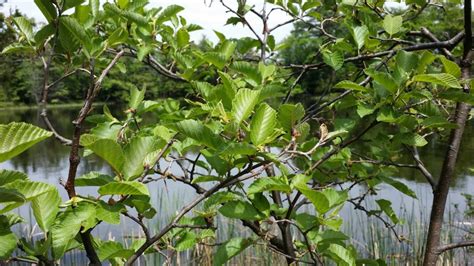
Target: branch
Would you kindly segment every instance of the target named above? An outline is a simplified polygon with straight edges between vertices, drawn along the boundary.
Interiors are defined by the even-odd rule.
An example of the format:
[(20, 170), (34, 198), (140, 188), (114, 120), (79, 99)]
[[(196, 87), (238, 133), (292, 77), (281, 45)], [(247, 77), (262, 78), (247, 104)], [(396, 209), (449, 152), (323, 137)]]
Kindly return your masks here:
[[(53, 55), (53, 51), (47, 62), (43, 57), (41, 57), (43, 64), (43, 72), (44, 74), (43, 81), (42, 96), (40, 104), (40, 114), (47, 128), (53, 133), (54, 137), (58, 140), (64, 145), (70, 146), (73, 142), (71, 140), (64, 137), (58, 133), (50, 121), (47, 115), (47, 108), (49, 89), (53, 86), (48, 85), (49, 75), (49, 69)], [(54, 43), (53, 48), (54, 50)], [(52, 83), (55, 84), (55, 82)]]
[[(317, 108), (313, 110), (311, 110), (311, 109), (316, 107), (322, 99), (322, 96), (320, 99), (317, 103), (311, 105), (308, 109), (306, 113), (307, 113), (301, 122), (305, 122), (309, 120), (313, 116), (317, 114), (326, 107), (329, 106), (334, 103), (343, 98), (353, 92), (351, 91), (353, 90), (346, 90), (340, 95), (329, 101), (324, 103)], [(380, 62), (375, 69), (378, 70), (395, 55), (395, 51), (391, 51), (391, 53), (386, 57), (384, 61)], [(369, 83), (372, 79), (369, 75), (363, 81), (359, 83), (360, 86), (364, 86)]]
[(198, 194), (202, 194), (206, 192), (206, 189), (205, 189), (197, 184), (193, 183), (189, 180), (183, 177), (180, 177), (172, 174), (166, 173), (164, 173), (160, 171), (155, 171), (155, 173), (159, 174), (165, 177), (168, 176), (169, 176), (174, 180), (181, 182), (192, 187)]
[[(172, 221), (165, 226), (161, 231), (152, 237), (141, 246), (138, 249), (127, 261), (125, 265), (129, 266), (133, 264), (145, 251), (147, 249), (162, 238), (164, 235), (177, 226), (180, 219), (190, 211), (197, 205), (205, 199), (221, 189), (239, 182), (248, 178), (243, 178), (246, 174), (251, 173), (255, 169), (268, 164), (268, 162), (262, 162), (252, 167), (250, 166), (241, 172), (221, 182), (197, 197), (190, 203), (181, 210)], [(251, 177), (255, 175), (251, 175)]]
[(128, 212), (122, 212), (123, 215), (129, 218), (136, 223), (141, 227), (147, 241), (148, 240), (149, 240), (151, 236), (150, 237), (150, 233), (148, 229), (141, 219), (135, 217), (130, 215)]
[(431, 186), (433, 190), (435, 190), (436, 184), (432, 175), (424, 165), (420, 157), (417, 147), (413, 147), (413, 150), (409, 148), (408, 149), (411, 153), (414, 160), (415, 160), (416, 164), (417, 167), (429, 183)]
[[(173, 80), (183, 82), (188, 82), (175, 73), (172, 72), (165, 67), (161, 64), (153, 57), (149, 54), (143, 62), (156, 71), (160, 74), (164, 76)], [(129, 51), (124, 53), (126, 54), (125, 55), (130, 57), (137, 58), (137, 54), (136, 50), (130, 47), (127, 47)], [(118, 52), (112, 49), (109, 49), (108, 52), (115, 54)]]
[(411, 164), (406, 164), (389, 161), (376, 160), (363, 155), (355, 152), (352, 152), (352, 154), (353, 154), (362, 158), (364, 159), (360, 160), (351, 160), (352, 163), (367, 163), (379, 165), (393, 166), (403, 168), (418, 168), (417, 165)]
[(173, 226), (176, 228), (182, 228), (199, 229), (218, 229), (210, 224), (202, 225), (198, 225), (182, 224), (177, 224)]
[(360, 210), (364, 212), (369, 216), (374, 216), (382, 222), (385, 226), (387, 228), (391, 230), (399, 242), (402, 242), (402, 238), (400, 238), (400, 237), (392, 224), (384, 219), (381, 215), (377, 214), (378, 213), (371, 212), (359, 203), (361, 202), (354, 202), (356, 201), (349, 199), (351, 200), (347, 200), (355, 206), (355, 209)]
[(268, 30), (269, 34), (270, 33), (279, 28), (280, 27), (284, 26), (291, 23), (295, 22), (298, 19), (292, 18), (294, 19), (291, 19), (282, 23), (276, 25)]
[(288, 101), (291, 95), (292, 90), (293, 90), (304, 75), (307, 71), (307, 68), (303, 68), (303, 69), (297, 77), (290, 88), (289, 89), (284, 99), (283, 100), (283, 104), (286, 104)]
[[(439, 42), (439, 39), (433, 34), (425, 27), (422, 27), (420, 31), (422, 35), (426, 37), (432, 41), (437, 42)], [(441, 49), (442, 52), (448, 59), (453, 60), (454, 60), (454, 56), (453, 55), (448, 49), (444, 48)]]
[(455, 249), (458, 248), (474, 246), (474, 241), (465, 241), (461, 242), (444, 245), (438, 248), (438, 254), (440, 254), (449, 250)]
[(223, 0), (220, 0), (221, 4), (230, 12), (239, 17), (242, 21), (242, 23), (248, 27), (260, 43), (262, 46), (264, 43), (264, 42), (260, 36), (254, 29), (251, 25), (245, 18), (245, 17), (240, 14), (225, 4)]
[[(171, 147), (175, 140), (175, 138), (177, 134), (175, 134), (166, 144), (161, 150), (158, 154), (154, 161), (158, 164), (160, 160), (163, 156), (166, 151)], [(139, 179), (142, 182), (148, 173), (148, 170), (154, 167), (154, 165), (152, 166), (145, 166), (145, 169), (142, 175)]]
[(47, 86), (48, 89), (50, 89), (54, 87), (60, 83), (62, 81), (72, 75), (80, 71), (82, 71), (90, 75), (90, 71), (84, 68), (78, 68), (74, 70), (67, 73), (56, 80), (48, 85)]
[(162, 65), (153, 57), (149, 55), (148, 54), (147, 59), (148, 65), (164, 76), (165, 76), (176, 81), (178, 81), (185, 82), (186, 80), (182, 78), (178, 75), (177, 74), (172, 72), (167, 69)]
[(72, 144), (72, 140), (68, 139), (69, 138), (64, 137), (58, 133), (50, 121), (47, 114), (47, 110), (45, 106), (42, 104), (40, 115), (42, 117), (43, 121), (48, 129), (52, 132), (55, 138), (62, 144), (66, 146), (71, 146)]
[(360, 132), (353, 137), (344, 141), (341, 145), (338, 146), (333, 148), (322, 156), (317, 162), (312, 165), (308, 171), (311, 172), (313, 171), (319, 166), (334, 155), (336, 154), (342, 149), (350, 145), (359, 139), (372, 128), (378, 124), (379, 123), (377, 120), (373, 120), (370, 124), (370, 125)]
[[(448, 40), (444, 41), (424, 43), (414, 45), (405, 47), (398, 49), (391, 49), (375, 53), (359, 55), (353, 57), (349, 57), (344, 60), (344, 63), (350, 62), (363, 61), (385, 56), (400, 50), (409, 51), (429, 50), (434, 49), (444, 48), (451, 49), (455, 47), (464, 37), (465, 35), (464, 31), (461, 31), (452, 38)], [(314, 69), (318, 69), (326, 65), (326, 63), (322, 62), (317, 64), (301, 65), (290, 65), (289, 68), (307, 68), (312, 70)]]

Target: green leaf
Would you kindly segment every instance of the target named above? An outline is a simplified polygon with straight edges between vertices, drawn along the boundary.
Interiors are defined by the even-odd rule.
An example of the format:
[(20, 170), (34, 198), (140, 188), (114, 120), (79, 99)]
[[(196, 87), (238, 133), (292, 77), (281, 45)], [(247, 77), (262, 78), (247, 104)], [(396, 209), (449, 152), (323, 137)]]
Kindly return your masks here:
[(264, 215), (257, 210), (253, 205), (248, 202), (244, 201), (232, 201), (224, 204), (219, 210), (220, 213), (225, 216), (229, 218), (241, 219), (246, 220), (260, 220), (264, 218)]
[(385, 30), (389, 35), (393, 35), (397, 33), (401, 30), (403, 20), (402, 16), (398, 16), (386, 15), (383, 22), (383, 26)]
[(177, 237), (179, 237), (175, 243), (174, 247), (178, 252), (183, 251), (194, 247), (197, 242), (197, 237), (195, 233), (186, 231), (185, 232), (181, 234)]
[(26, 199), (21, 193), (14, 189), (9, 189), (1, 187), (0, 188), (0, 203), (6, 203), (17, 202), (22, 203), (26, 202)]
[(323, 50), (322, 54), (324, 63), (325, 63), (330, 66), (335, 70), (337, 71), (338, 70), (343, 66), (344, 62), (344, 58), (342, 53), (338, 51), (330, 52), (332, 51), (327, 50)]
[(126, 10), (127, 11), (122, 11), (121, 14), (124, 17), (129, 21), (134, 23), (142, 27), (142, 29), (145, 29), (148, 24), (148, 22), (147, 18), (140, 14), (132, 11)]
[(254, 108), (258, 102), (259, 96), (259, 91), (256, 91), (248, 89), (240, 89), (237, 93), (232, 103), (233, 104), (232, 109), (232, 113), (236, 123), (239, 125), (246, 119), (250, 116)]
[(90, 0), (89, 3), (91, 8), (92, 14), (96, 18), (99, 13), (100, 4), (100, 0)]
[(34, 48), (30, 46), (24, 45), (17, 43), (13, 43), (11, 44), (6, 46), (1, 52), (1, 54), (10, 54), (31, 55), (35, 54), (35, 50)]
[(276, 69), (275, 65), (266, 65), (262, 62), (261, 61), (258, 65), (259, 72), (261, 73), (262, 79), (265, 79), (272, 76), (275, 73)]
[(49, 24), (47, 25), (46, 25), (38, 31), (36, 33), (34, 37), (36, 44), (41, 44), (49, 37), (55, 33), (55, 28), (53, 24)]
[(108, 241), (100, 244), (100, 246), (98, 249), (98, 254), (100, 261), (103, 261), (114, 258), (127, 258), (131, 256), (131, 254), (132, 256), (134, 251), (130, 249), (124, 249), (121, 243), (114, 241)]
[(114, 178), (111, 176), (97, 172), (91, 172), (89, 173), (81, 176), (77, 178), (76, 177), (75, 184), (77, 186), (100, 186), (113, 182)]
[(226, 40), (222, 45), (220, 49), (219, 49), (222, 55), (223, 54), (225, 59), (227, 60), (231, 58), (234, 53), (235, 49), (237, 45), (236, 43), (232, 41)]
[(63, 256), (67, 249), (70, 243), (74, 241), (75, 236), (79, 233), (81, 229), (81, 225), (87, 220), (95, 216), (95, 208), (93, 204), (83, 203), (85, 204), (80, 204), (75, 208), (70, 207), (59, 216), (51, 228), (53, 255), (54, 259), (59, 259)]
[(65, 38), (69, 38), (72, 36), (79, 42), (87, 49), (91, 48), (92, 44), (91, 43), (91, 39), (86, 32), (83, 26), (74, 18), (73, 17), (61, 16), (60, 18), (60, 22), (71, 34), (71, 36), (63, 37)]
[(396, 92), (398, 88), (398, 85), (393, 78), (389, 73), (383, 72), (370, 71), (370, 72), (366, 73), (375, 80), (374, 81), (381, 85), (387, 90), (392, 93), (392, 94)]
[(156, 20), (157, 23), (160, 24), (170, 19), (178, 13), (183, 10), (184, 10), (184, 8), (178, 5), (169, 5), (159, 14)]
[(132, 109), (136, 110), (140, 104), (141, 104), (144, 99), (145, 94), (146, 90), (145, 89), (141, 90), (139, 90), (135, 87), (133, 86), (131, 89), (130, 95), (129, 106)]
[(347, 198), (347, 192), (343, 191), (337, 191), (331, 188), (320, 191), (309, 189), (306, 184), (302, 183), (298, 183), (294, 185), (297, 189), (311, 201), (318, 212), (318, 213), (323, 214), (327, 213), (330, 210), (343, 204)]
[(222, 203), (227, 202), (238, 200), (241, 196), (234, 192), (221, 191), (214, 194), (207, 199), (204, 204), (204, 209), (207, 210), (219, 205)]
[(193, 139), (209, 147), (214, 149), (218, 149), (223, 143), (222, 139), (206, 126), (199, 122), (194, 120), (184, 120), (175, 124), (176, 130), (188, 137)]
[(329, 211), (329, 202), (325, 195), (322, 192), (309, 189), (309, 188), (301, 186), (297, 186), (298, 190), (307, 198), (311, 201), (311, 202), (318, 212), (318, 213), (323, 214)]
[(257, 110), (251, 122), (250, 127), (250, 137), (254, 145), (259, 146), (267, 142), (269, 137), (273, 134), (275, 127), (277, 123), (277, 112), (267, 104), (263, 102)]
[(364, 26), (359, 26), (352, 29), (352, 35), (357, 46), (358, 50), (360, 50), (364, 45), (366, 40), (369, 35), (369, 33), (368, 29), (366, 25), (362, 25)]
[(0, 215), (0, 260), (8, 259), (17, 246), (17, 238), (10, 228), (11, 224), (9, 223), (9, 219), (4, 215)]
[(449, 122), (445, 117), (441, 116), (431, 116), (431, 117), (424, 119), (421, 124), (425, 127), (430, 128), (455, 128), (457, 127), (456, 124), (452, 123)]
[(381, 122), (392, 123), (396, 122), (398, 117), (400, 116), (396, 115), (393, 109), (388, 107), (384, 107), (386, 108), (382, 108), (380, 112), (378, 114), (376, 119)]
[(391, 178), (387, 177), (380, 177), (381, 180), (386, 183), (390, 185), (399, 191), (405, 194), (406, 195), (416, 199), (417, 198), (416, 193), (405, 184), (401, 182)]
[(461, 68), (454, 62), (447, 59), (443, 56), (440, 57), (440, 58), (444, 68), (444, 70), (446, 73), (451, 75), (458, 79), (461, 78)]
[(53, 21), (57, 16), (57, 12), (51, 0), (34, 0), (34, 1), (36, 5), (40, 10), (43, 14), (47, 20), (49, 22)]
[(412, 146), (424, 146), (428, 143), (425, 138), (420, 135), (415, 133), (408, 132), (406, 133), (402, 133), (395, 136), (394, 140), (397, 142)]
[(31, 200), (36, 197), (53, 190), (56, 190), (55, 186), (46, 183), (40, 182), (29, 181), (21, 180), (17, 180), (17, 181), (9, 183), (4, 186), (6, 188), (15, 189), (19, 191), (27, 200)]
[[(144, 160), (146, 155), (158, 149), (157, 142), (154, 137), (134, 137), (130, 142), (124, 149), (125, 162), (123, 166), (123, 171), (124, 177), (128, 180), (140, 176), (143, 172), (145, 167)], [(147, 167), (153, 167), (152, 165)]]
[(231, 143), (230, 143), (226, 146), (220, 151), (219, 150), (219, 155), (226, 156), (230, 156), (232, 157), (240, 155), (252, 155), (256, 153), (257, 152), (256, 147), (252, 145), (247, 143), (237, 143), (233, 142)]
[(334, 208), (339, 206), (345, 203), (345, 202), (348, 197), (348, 195), (346, 191), (338, 191), (332, 188), (328, 188), (323, 190), (322, 191), (323, 195), (325, 196), (329, 203), (329, 208)]
[(458, 80), (453, 75), (445, 73), (438, 73), (434, 74), (423, 74), (417, 75), (413, 77), (413, 81), (424, 82), (435, 84), (451, 88), (462, 88)]
[(25, 36), (26, 40), (29, 42), (33, 41), (34, 39), (33, 28), (29, 20), (23, 17), (14, 17), (13, 20), (15, 24), (19, 29), (23, 36)]
[(345, 80), (338, 83), (333, 87), (336, 88), (340, 88), (352, 90), (364, 92), (367, 92), (368, 90), (367, 88), (360, 85), (354, 82), (346, 80)]
[(217, 181), (221, 181), (223, 179), (217, 176), (207, 175), (203, 175), (194, 178), (191, 183), (194, 184), (205, 182)]
[[(120, 44), (126, 41), (128, 37), (128, 31), (125, 29), (121, 27), (120, 27), (114, 31), (109, 37), (107, 41), (110, 48), (111, 47)], [(144, 59), (142, 58), (141, 58), (142, 60)]]
[(35, 126), (26, 123), (20, 122), (13, 122), (6, 125), (0, 125), (0, 162), (5, 161), (19, 154), (32, 146), (37, 143), (51, 136), (52, 133)]
[(247, 80), (249, 79), (254, 82), (253, 83), (252, 85), (257, 85), (262, 83), (262, 76), (257, 66), (248, 62), (240, 61), (236, 61), (238, 62), (234, 62), (231, 66), (232, 69), (240, 73), (242, 73)]
[(98, 191), (100, 195), (149, 195), (149, 192), (147, 187), (142, 183), (135, 181), (125, 181), (121, 182), (112, 182), (100, 187)]
[(248, 189), (247, 194), (253, 194), (262, 192), (267, 191), (281, 191), (287, 193), (291, 193), (292, 190), (285, 177), (261, 177), (256, 180), (250, 185)]
[(402, 50), (398, 50), (397, 54), (395, 59), (397, 68), (402, 69), (406, 72), (408, 73), (413, 71), (414, 70), (422, 64), (422, 60), (419, 57), (417, 53), (413, 52), (409, 52)]
[(226, 64), (227, 63), (224, 55), (220, 53), (212, 52), (208, 52), (204, 55), (203, 59), (209, 63), (214, 65), (215, 66), (219, 69), (222, 69)]
[(180, 29), (179, 29), (176, 35), (177, 40), (178, 48), (182, 48), (188, 45), (189, 44), (190, 36), (186, 29), (182, 28)]
[(4, 186), (5, 184), (13, 182), (17, 180), (24, 180), (28, 179), (27, 175), (25, 173), (17, 171), (10, 170), (6, 170), (2, 169), (1, 171), (0, 169), (0, 186)]
[(332, 258), (339, 262), (338, 265), (343, 265), (354, 266), (356, 265), (356, 261), (354, 256), (349, 250), (344, 247), (340, 245), (335, 244), (331, 244), (327, 250)]
[(62, 9), (63, 7), (63, 11), (64, 11), (71, 8), (75, 7), (83, 3), (84, 2), (86, 1), (84, 0), (64, 0), (63, 3), (64, 3)]
[(139, 61), (143, 61), (144, 58), (153, 51), (153, 46), (148, 44), (149, 45), (142, 45), (138, 47), (137, 58)]
[(49, 191), (32, 199), (31, 206), (32, 207), (34, 216), (38, 225), (44, 232), (48, 232), (54, 221), (59, 210), (59, 204), (61, 203), (61, 199), (57, 190), (53, 189)]
[(360, 102), (357, 106), (357, 113), (362, 119), (365, 116), (372, 114), (375, 110), (375, 108), (371, 106), (361, 103)]
[(239, 254), (240, 253), (252, 244), (252, 243), (251, 239), (237, 237), (231, 239), (224, 244), (219, 246), (214, 256), (214, 258), (213, 265), (216, 266), (225, 264), (228, 261), (233, 257)]
[(108, 204), (103, 201), (99, 201), (99, 204), (96, 205), (96, 218), (101, 221), (103, 221), (110, 224), (120, 224), (120, 216), (121, 212), (125, 210), (125, 208), (123, 204), (117, 203), (113, 205)]
[(237, 24), (242, 22), (243, 20), (239, 17), (229, 17), (226, 22), (225, 25), (237, 25)]
[[(103, 159), (113, 168), (116, 173), (120, 173), (120, 172), (125, 161), (125, 157), (124, 157), (122, 149), (118, 143), (113, 140), (109, 139), (99, 139), (90, 143), (85, 143), (86, 141), (81, 138), (81, 144), (94, 152), (95, 154)], [(87, 136), (86, 134), (82, 137)]]
[(278, 113), (278, 120), (283, 127), (288, 131), (292, 129), (296, 124), (299, 120), (303, 118), (305, 113), (305, 109), (302, 104), (299, 103), (295, 105), (293, 104), (285, 104), (281, 105), (279, 110)]
[(451, 89), (441, 93), (437, 96), (442, 99), (445, 99), (457, 102), (463, 102), (468, 103), (472, 105), (474, 105), (474, 95), (469, 93), (466, 93), (460, 90), (457, 90)]
[(399, 222), (399, 220), (392, 208), (391, 205), (392, 203), (389, 201), (384, 199), (383, 199), (376, 200), (377, 203), (381, 209), (390, 219), (394, 224), (398, 224)]

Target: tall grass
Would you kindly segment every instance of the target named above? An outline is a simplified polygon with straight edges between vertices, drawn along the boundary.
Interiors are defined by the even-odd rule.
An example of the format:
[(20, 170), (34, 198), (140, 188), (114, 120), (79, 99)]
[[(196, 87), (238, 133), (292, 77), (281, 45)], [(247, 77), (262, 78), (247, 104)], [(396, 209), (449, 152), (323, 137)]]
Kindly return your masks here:
[[(427, 235), (429, 210), (415, 205), (415, 200), (411, 205), (401, 204), (400, 209), (396, 211), (404, 222), (395, 229), (403, 240), (399, 242), (395, 235), (379, 221), (372, 217), (367, 217), (365, 213), (349, 209), (350, 219), (345, 219), (342, 230), (350, 237), (349, 241), (356, 249), (360, 257), (385, 260), (388, 265), (420, 265), (422, 261), (425, 240)], [(252, 232), (238, 221), (231, 220), (218, 216), (215, 222), (217, 227), (216, 238), (205, 245), (200, 244), (193, 249), (173, 254), (172, 261), (166, 261), (165, 256), (159, 253), (147, 254), (137, 265), (161, 265), (165, 264), (178, 265), (212, 265), (212, 255), (217, 249), (217, 244), (222, 243), (228, 239), (235, 236), (246, 237), (251, 236)], [(185, 192), (179, 193), (167, 193), (166, 189), (162, 189), (151, 194), (155, 195), (153, 205), (157, 208), (158, 212), (155, 218), (147, 223), (152, 232), (157, 232), (171, 220), (176, 211), (180, 209), (185, 203)], [(262, 243), (257, 243), (232, 259), (229, 265), (267, 265), (271, 266), (286, 265), (285, 257), (272, 251)], [(95, 229), (95, 236), (105, 240), (120, 241), (128, 248), (133, 240), (144, 237), (139, 227), (123, 216), (121, 224), (116, 226), (100, 225)], [(442, 243), (451, 243), (457, 241), (466, 236), (466, 229), (456, 223), (465, 219), (464, 213), (455, 206), (449, 206), (447, 211), (444, 229), (442, 233)], [(474, 249), (463, 248), (446, 252), (440, 256), (439, 265), (469, 265), (474, 259)], [(28, 220), (19, 229), (21, 236), (37, 236), (40, 232), (31, 212), (21, 215)], [(61, 262), (62, 265), (86, 265), (87, 259), (83, 251), (68, 252)], [(416, 201), (416, 205), (425, 206), (422, 202)], [(302, 259), (310, 261), (308, 257)], [(170, 251), (166, 255), (171, 255)]]

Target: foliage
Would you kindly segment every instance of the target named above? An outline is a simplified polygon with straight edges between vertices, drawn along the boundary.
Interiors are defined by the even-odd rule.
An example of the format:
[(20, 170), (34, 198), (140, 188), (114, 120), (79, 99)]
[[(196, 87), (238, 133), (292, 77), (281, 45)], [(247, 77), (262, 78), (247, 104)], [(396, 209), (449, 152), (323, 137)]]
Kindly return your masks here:
[[(262, 244), (286, 257), (288, 263), (302, 261), (317, 264), (331, 261), (339, 265), (354, 265), (361, 263), (379, 265), (380, 261), (360, 257), (340, 229), (344, 222), (338, 212), (347, 203), (382, 221), (396, 233), (394, 227), (401, 222), (393, 210), (389, 199), (378, 199), (376, 208), (368, 210), (363, 206), (366, 195), (376, 193), (380, 186), (387, 183), (412, 198), (417, 196), (409, 187), (393, 179), (400, 167), (407, 167), (397, 155), (405, 150), (413, 153), (414, 161), (408, 166), (425, 172), (416, 150), (428, 144), (430, 135), (443, 134), (457, 125), (450, 123), (450, 112), (457, 101), (473, 102), (472, 95), (460, 91), (468, 81), (459, 77), (460, 68), (442, 48), (453, 49), (463, 37), (452, 37), (450, 46), (438, 41), (428, 48), (420, 44), (421, 40), (402, 42), (416, 30), (410, 20), (418, 17), (423, 5), (417, 2), (402, 14), (391, 14), (378, 2), (266, 1), (271, 7), (280, 9), (295, 18), (308, 19), (308, 23), (328, 19), (344, 25), (327, 32), (322, 22), (317, 26), (324, 35), (314, 48), (316, 64), (305, 60), (301, 65), (282, 66), (271, 57), (280, 50), (267, 26), (267, 16), (262, 14), (263, 36), (256, 32), (254, 37), (232, 40), (217, 32), (218, 44), (201, 43), (201, 47), (189, 43), (189, 33), (201, 27), (189, 23), (179, 14), (183, 7), (146, 8), (147, 1), (126, 1), (108, 2), (99, 7), (99, 1), (57, 1), (37, 0), (36, 3), (48, 20), (48, 24), (35, 29), (29, 20), (17, 16), (11, 20), (19, 35), (18, 40), (5, 48), (2, 52), (35, 55), (45, 62), (41, 95), (42, 115), (47, 119), (48, 92), (61, 81), (81, 72), (87, 73), (74, 89), (82, 90), (84, 104), (74, 121), (75, 129), (70, 140), (60, 136), (49, 123), (50, 133), (27, 124), (1, 125), (0, 134), (12, 141), (0, 141), (1, 160), (7, 160), (52, 134), (63, 143), (71, 146), (69, 175), (65, 186), (69, 199), (63, 202), (54, 186), (31, 181), (23, 174), (5, 170), (0, 173), (2, 195), (0, 250), (1, 259), (9, 259), (18, 245), (22, 255), (45, 264), (61, 259), (67, 251), (84, 248), (93, 266), (107, 260), (113, 264), (132, 265), (141, 254), (166, 251), (183, 251), (216, 239), (215, 217), (220, 215), (240, 221), (255, 234), (250, 238), (231, 238), (218, 246), (214, 263), (220, 265), (252, 245)], [(192, 187), (198, 196), (155, 234), (145, 223), (159, 213), (150, 202), (154, 182), (172, 180)], [(131, 85), (123, 74), (115, 76), (113, 68), (125, 73), (137, 66), (126, 64), (131, 60), (141, 62), (163, 77), (188, 85), (190, 95), (182, 102), (172, 99), (148, 100), (145, 86)], [(332, 75), (339, 91), (331, 92), (331, 86), (319, 101), (307, 108), (299, 103), (288, 103), (298, 80), (289, 79), (290, 70), (312, 71), (328, 67), (336, 71), (345, 71), (344, 75)], [(101, 241), (90, 234), (99, 223), (119, 223), (121, 215), (131, 218), (143, 230), (143, 237), (128, 245)], [(24, 243), (10, 228), (20, 220), (10, 211), (30, 201), (43, 235), (32, 243)], [(88, 117), (93, 101), (101, 99), (99, 95), (121, 93), (112, 84), (126, 84), (130, 91), (124, 119), (104, 106), (103, 114)], [(91, 173), (76, 178), (79, 157), (96, 154), (109, 165), (113, 174)], [(259, 12), (244, 1), (238, 1), (235, 8), (224, 5), (233, 15), (227, 23), (251, 26), (245, 17)], [(96, 186), (97, 195), (77, 195), (75, 186)], [(60, 78), (48, 79), (51, 65), (67, 69)], [(162, 166), (163, 161), (178, 165), (183, 173), (173, 173)], [(85, 119), (95, 125), (82, 132)], [(138, 76), (129, 79), (136, 85), (143, 81)], [(360, 194), (353, 190), (357, 185), (366, 190)]]

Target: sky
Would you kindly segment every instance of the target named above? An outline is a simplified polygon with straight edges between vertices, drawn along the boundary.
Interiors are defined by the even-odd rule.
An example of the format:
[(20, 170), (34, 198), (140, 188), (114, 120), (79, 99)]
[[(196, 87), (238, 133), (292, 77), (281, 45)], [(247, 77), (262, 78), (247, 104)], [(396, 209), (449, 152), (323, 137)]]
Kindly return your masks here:
[[(211, 0), (206, 0), (206, 4), (204, 0), (149, 0), (151, 7), (166, 6), (173, 4), (181, 5), (186, 9), (180, 13), (190, 23), (198, 24), (205, 29), (191, 34), (191, 38), (196, 41), (200, 40), (204, 34), (214, 42), (218, 39), (212, 30), (216, 30), (223, 33), (228, 37), (237, 37), (252, 36), (252, 32), (240, 24), (237, 26), (228, 25), (224, 26), (227, 19), (232, 14), (227, 14), (225, 8), (220, 4), (219, 0), (214, 0), (210, 6)], [(9, 14), (10, 10), (18, 9), (24, 14), (29, 17), (33, 17), (38, 21), (44, 22), (45, 19), (38, 8), (34, 5), (34, 0), (7, 0), (3, 7), (0, 7), (0, 12)], [(291, 18), (282, 12), (273, 12), (269, 21), (270, 27), (286, 21)], [(273, 34), (276, 40), (279, 41), (289, 34), (292, 28), (291, 24), (277, 29)], [(252, 14), (247, 17), (252, 25), (257, 25), (256, 30), (260, 33), (262, 28), (258, 18)], [(263, 0), (249, 0), (248, 3), (255, 6), (258, 11), (261, 7)], [(224, 2), (230, 6), (235, 6), (235, 0), (225, 0)]]

